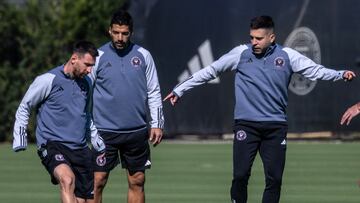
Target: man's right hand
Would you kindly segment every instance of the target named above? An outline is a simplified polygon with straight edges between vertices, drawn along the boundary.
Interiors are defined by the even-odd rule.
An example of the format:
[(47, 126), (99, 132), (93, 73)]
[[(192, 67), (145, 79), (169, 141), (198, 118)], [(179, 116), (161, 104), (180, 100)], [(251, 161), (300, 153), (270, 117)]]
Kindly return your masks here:
[(104, 153), (105, 151), (105, 144), (102, 137), (101, 137), (97, 132), (95, 136), (91, 136), (91, 141), (93, 148), (97, 151), (101, 153)]
[(179, 98), (178, 96), (177, 96), (172, 92), (166, 96), (163, 100), (164, 101), (168, 100), (169, 98), (169, 100), (172, 105), (172, 106), (176, 106), (174, 105), (178, 102)]
[(353, 71), (345, 71), (343, 75), (343, 79), (346, 81), (350, 81), (357, 76), (356, 75)]

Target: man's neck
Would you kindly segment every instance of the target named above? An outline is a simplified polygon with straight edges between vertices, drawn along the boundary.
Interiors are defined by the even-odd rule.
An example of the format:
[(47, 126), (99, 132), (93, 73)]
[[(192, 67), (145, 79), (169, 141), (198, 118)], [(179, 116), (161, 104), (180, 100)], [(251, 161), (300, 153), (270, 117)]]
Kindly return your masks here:
[(71, 63), (70, 65), (70, 61), (68, 61), (64, 66), (63, 71), (66, 76), (72, 79), (74, 78), (74, 76), (72, 72), (72, 68), (73, 70)]

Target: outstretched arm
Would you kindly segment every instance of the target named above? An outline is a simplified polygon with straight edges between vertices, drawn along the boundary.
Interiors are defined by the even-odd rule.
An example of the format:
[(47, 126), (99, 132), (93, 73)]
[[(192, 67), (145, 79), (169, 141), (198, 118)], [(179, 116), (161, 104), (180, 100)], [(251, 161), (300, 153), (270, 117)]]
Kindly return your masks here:
[(314, 81), (317, 80), (330, 80), (335, 81), (343, 79), (343, 80), (348, 81), (352, 80), (355, 76), (356, 76), (354, 72), (346, 70), (336, 70), (327, 68), (322, 65), (318, 64), (317, 64), (309, 58), (290, 48), (284, 48), (283, 50), (288, 53), (289, 58), (292, 69), (294, 72), (299, 73), (305, 77), (309, 79)]
[(357, 103), (346, 110), (341, 119), (340, 125), (341, 124), (342, 126), (345, 122), (347, 126), (348, 124), (349, 126), (350, 121), (356, 116), (360, 113), (360, 102), (358, 103)]
[(175, 87), (170, 94), (167, 95), (163, 101), (169, 100), (173, 106), (176, 104), (179, 99), (186, 91), (203, 84), (216, 78), (222, 73), (227, 71), (231, 71), (236, 69), (240, 59), (242, 52), (249, 48), (245, 45), (241, 45), (236, 47), (226, 54), (221, 57), (217, 60), (211, 64), (196, 72), (191, 76), (184, 81), (181, 82), (177, 85)]

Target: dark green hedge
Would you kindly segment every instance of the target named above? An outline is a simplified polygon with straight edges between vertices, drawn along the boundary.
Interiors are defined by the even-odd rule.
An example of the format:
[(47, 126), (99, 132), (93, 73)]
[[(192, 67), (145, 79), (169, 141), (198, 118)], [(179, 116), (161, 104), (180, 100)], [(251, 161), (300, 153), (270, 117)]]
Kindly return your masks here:
[[(90, 40), (98, 46), (107, 41), (107, 31), (111, 15), (115, 9), (123, 6), (125, 0), (105, 0), (101, 1), (95, 0), (29, 0), (25, 3), (20, 5), (11, 4), (3, 0), (0, 0), (0, 40), (1, 38), (0, 48), (0, 141), (12, 140), (12, 131), (16, 109), (29, 85), (36, 76), (52, 68), (65, 62), (70, 55), (68, 51), (72, 45), (74, 41), (82, 39)], [(30, 140), (34, 141), (34, 122), (35, 114), (33, 111), (28, 130)]]

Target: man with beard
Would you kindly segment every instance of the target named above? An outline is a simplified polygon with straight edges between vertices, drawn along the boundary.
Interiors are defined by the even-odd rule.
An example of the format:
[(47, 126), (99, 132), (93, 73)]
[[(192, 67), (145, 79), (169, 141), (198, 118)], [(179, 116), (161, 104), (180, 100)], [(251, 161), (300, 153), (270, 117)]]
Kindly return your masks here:
[(79, 41), (74, 46), (71, 57), (66, 63), (51, 70), (37, 77), (30, 86), (20, 104), (17, 110), (13, 134), (14, 138), (13, 143), (13, 148), (15, 152), (25, 150), (27, 146), (27, 135), (26, 131), (32, 107), (37, 109), (37, 116), (36, 139), (38, 150), (38, 154), (42, 163), (50, 175), (53, 184), (60, 184), (60, 189), (61, 199), (63, 203), (81, 203), (93, 201), (94, 175), (91, 165), (91, 160), (92, 154), (90, 149), (87, 144), (87, 140), (91, 140), (94, 149), (100, 153), (103, 153), (105, 146), (102, 140), (98, 135), (96, 128), (91, 120), (89, 102), (91, 99), (91, 82), (87, 75), (91, 70), (95, 63), (98, 52), (95, 46), (91, 42), (83, 41)]
[[(131, 36), (133, 32), (133, 23), (132, 18), (129, 13), (123, 10), (119, 10), (114, 13), (110, 22), (109, 33), (111, 41), (99, 48), (99, 56), (91, 75), (94, 82), (93, 105), (93, 118), (98, 130), (106, 145), (106, 156), (99, 155), (95, 156), (94, 164), (95, 170), (95, 202), (102, 202), (102, 192), (108, 179), (110, 171), (116, 167), (121, 162), (122, 167), (127, 170), (128, 187), (128, 203), (140, 203), (145, 201), (144, 185), (145, 181), (145, 170), (151, 167), (149, 140), (154, 145), (160, 144), (162, 138), (164, 122), (160, 89), (155, 65), (152, 57), (149, 51), (130, 41)], [(146, 118), (148, 109), (150, 110), (150, 119)]]

